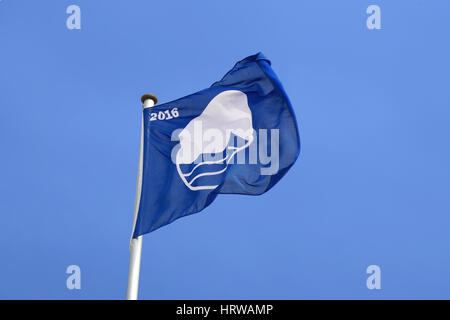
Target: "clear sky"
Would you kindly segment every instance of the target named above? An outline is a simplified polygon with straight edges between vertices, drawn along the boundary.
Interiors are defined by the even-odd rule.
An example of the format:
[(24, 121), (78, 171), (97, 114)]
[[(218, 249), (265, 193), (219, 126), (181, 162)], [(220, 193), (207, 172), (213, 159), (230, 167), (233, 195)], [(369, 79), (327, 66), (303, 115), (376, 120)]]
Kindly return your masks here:
[[(220, 79), (238, 60), (260, 51), (269, 57), (292, 102), (299, 123), (302, 151), (298, 162), (273, 190), (259, 197), (221, 195), (203, 212), (181, 219), (144, 237), (140, 291), (143, 299), (251, 299), (336, 299), (450, 298), (450, 201), (449, 189), (450, 169), (450, 119), (449, 60), (450, 2), (446, 0), (426, 1), (241, 1), (164, 1), (48, 0), (44, 1), (0, 0), (0, 298), (121, 299), (125, 297), (141, 123), (141, 93), (155, 93), (163, 103), (200, 90)], [(81, 290), (66, 289), (66, 267), (73, 264), (81, 267)], [(368, 30), (366, 8), (373, 3), (381, 7), (381, 30)], [(66, 8), (73, 3), (81, 8), (81, 30), (68, 30)], [(381, 267), (381, 290), (369, 290), (366, 286), (368, 265)]]

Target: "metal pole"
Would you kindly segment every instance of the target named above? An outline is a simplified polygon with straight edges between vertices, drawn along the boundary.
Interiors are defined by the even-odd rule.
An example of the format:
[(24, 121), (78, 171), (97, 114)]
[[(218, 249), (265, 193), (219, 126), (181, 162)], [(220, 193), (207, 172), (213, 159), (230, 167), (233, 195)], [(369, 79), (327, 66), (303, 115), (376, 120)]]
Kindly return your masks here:
[[(128, 279), (127, 296), (126, 295), (127, 300), (137, 300), (138, 296), (139, 277), (142, 247), (142, 236), (130, 239), (130, 259)], [(133, 235), (138, 213), (141, 194), (142, 184), (143, 158), (144, 124), (142, 119), (141, 135), (139, 159), (135, 204), (134, 210)], [(157, 102), (157, 97), (150, 94), (144, 94), (141, 98), (143, 105), (143, 109), (153, 107)]]
[(127, 296), (127, 300), (137, 300), (138, 298), (139, 277), (140, 271), (140, 267), (142, 247), (142, 235), (137, 238), (132, 238), (130, 245), (130, 259), (128, 279)]

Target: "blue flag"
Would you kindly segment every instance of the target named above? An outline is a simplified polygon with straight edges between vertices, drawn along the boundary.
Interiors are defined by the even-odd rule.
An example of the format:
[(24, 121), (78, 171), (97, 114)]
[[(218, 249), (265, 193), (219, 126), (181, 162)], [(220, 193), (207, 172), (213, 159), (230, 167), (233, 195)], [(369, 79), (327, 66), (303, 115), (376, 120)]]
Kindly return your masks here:
[(200, 211), (208, 206), (218, 194), (234, 194), (257, 195), (264, 193), (274, 186), (296, 161), (300, 151), (300, 141), (294, 113), (288, 98), (268, 59), (260, 53), (238, 62), (220, 81), (216, 82), (209, 88), (171, 102), (143, 109), (143, 129), (141, 186), (137, 196), (138, 212), (134, 223), (133, 238), (155, 230), (180, 218)]

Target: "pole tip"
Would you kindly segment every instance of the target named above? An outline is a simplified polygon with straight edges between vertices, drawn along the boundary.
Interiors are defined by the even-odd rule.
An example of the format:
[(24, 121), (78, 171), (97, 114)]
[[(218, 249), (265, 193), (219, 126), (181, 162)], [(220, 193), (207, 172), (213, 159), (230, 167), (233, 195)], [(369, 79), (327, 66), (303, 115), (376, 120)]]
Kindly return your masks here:
[(151, 99), (152, 101), (153, 99), (155, 106), (158, 100), (156, 96), (152, 94), (145, 94), (141, 96), (141, 101), (143, 104), (146, 100)]

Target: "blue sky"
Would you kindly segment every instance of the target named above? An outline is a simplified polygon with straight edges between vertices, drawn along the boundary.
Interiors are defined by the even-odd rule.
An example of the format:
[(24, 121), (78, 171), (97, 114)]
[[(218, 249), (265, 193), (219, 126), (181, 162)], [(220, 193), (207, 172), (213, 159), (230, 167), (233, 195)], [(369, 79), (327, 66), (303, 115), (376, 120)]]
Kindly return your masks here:
[[(141, 122), (140, 95), (150, 91), (166, 102), (203, 89), (222, 77), (239, 59), (260, 51), (269, 57), (291, 100), (297, 117), (302, 143), (302, 154), (294, 167), (273, 190), (259, 197), (221, 195), (205, 211), (179, 220), (144, 237), (140, 291), (143, 299), (409, 299), (450, 298), (450, 208), (448, 186), (450, 176), (448, 140), (450, 136), (449, 37), (450, 1), (159, 1), (53, 0), (41, 1), (1, 0), (0, 5), (0, 253), (0, 299), (121, 299), (125, 297)], [(81, 7), (81, 30), (66, 29), (66, 8), (73, 3)], [(373, 3), (381, 7), (381, 30), (366, 29), (366, 8)], [(66, 289), (66, 267), (73, 264), (81, 266), (81, 290)], [(373, 263), (381, 268), (381, 290), (366, 289), (366, 268)]]

